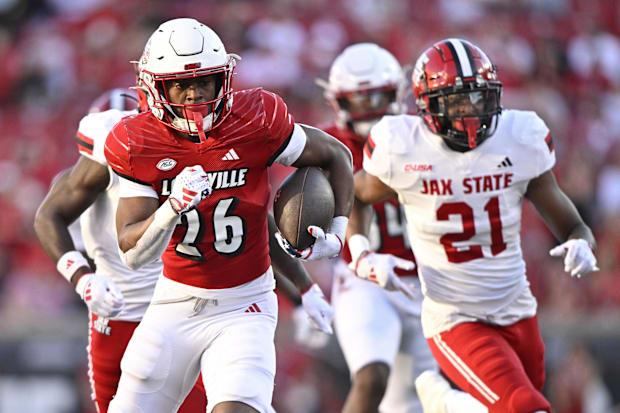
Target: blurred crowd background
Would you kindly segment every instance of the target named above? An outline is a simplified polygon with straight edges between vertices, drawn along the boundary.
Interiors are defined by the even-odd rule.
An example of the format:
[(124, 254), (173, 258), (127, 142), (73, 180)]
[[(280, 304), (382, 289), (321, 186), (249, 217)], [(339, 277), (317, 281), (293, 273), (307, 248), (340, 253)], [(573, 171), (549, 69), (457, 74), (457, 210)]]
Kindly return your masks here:
[[(326, 77), (332, 60), (348, 43), (373, 41), (391, 51), (403, 65), (412, 65), (419, 54), (436, 41), (446, 37), (463, 37), (482, 47), (497, 66), (504, 85), (503, 107), (536, 110), (553, 132), (558, 161), (555, 170), (558, 180), (597, 235), (600, 272), (575, 280), (563, 272), (562, 261), (548, 257), (547, 251), (556, 243), (529, 204), (524, 209), (522, 238), (529, 278), (539, 302), (541, 327), (547, 346), (548, 377), (545, 391), (557, 413), (591, 413), (620, 412), (620, 158), (620, 5), (617, 0), (231, 0), (0, 0), (0, 412), (92, 413), (86, 370), (87, 310), (41, 249), (32, 230), (33, 217), (55, 174), (75, 162), (78, 156), (74, 141), (78, 122), (98, 95), (110, 88), (131, 86), (135, 79), (129, 60), (137, 60), (150, 33), (163, 21), (175, 17), (193, 17), (212, 27), (221, 37), (228, 51), (242, 56), (233, 85), (238, 89), (261, 86), (282, 94), (297, 121), (318, 126), (330, 122), (333, 115), (313, 80)], [(334, 337), (323, 348), (308, 348), (294, 343), (290, 303), (281, 298), (280, 323), (276, 337), (279, 361), (273, 406), (281, 413), (338, 412), (349, 388), (349, 375)], [(329, 262), (307, 266), (326, 292), (330, 291), (331, 273)], [(274, 170), (274, 186), (288, 171)]]

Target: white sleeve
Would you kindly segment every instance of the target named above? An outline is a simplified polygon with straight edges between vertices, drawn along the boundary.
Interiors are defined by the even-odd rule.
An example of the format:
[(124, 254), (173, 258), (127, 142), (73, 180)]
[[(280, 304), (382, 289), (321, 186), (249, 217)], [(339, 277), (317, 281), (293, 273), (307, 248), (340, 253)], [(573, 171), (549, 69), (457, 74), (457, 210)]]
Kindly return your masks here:
[(119, 181), (119, 198), (144, 197), (148, 197), (159, 198), (159, 197), (155, 190), (151, 186), (138, 183), (125, 178), (118, 175)]
[(391, 175), (390, 145), (388, 144), (389, 140), (389, 130), (387, 122), (383, 119), (372, 128), (364, 148), (363, 165), (363, 169), (370, 174), (378, 178), (387, 185), (390, 185)]
[(165, 201), (154, 214), (154, 219), (139, 239), (134, 247), (125, 252), (120, 252), (121, 257), (125, 265), (131, 269), (136, 270), (149, 263), (153, 262), (161, 257), (170, 241), (173, 232), (181, 217), (173, 209), (169, 201)]
[(535, 112), (527, 111), (521, 112), (522, 116), (519, 120), (519, 122), (515, 122), (515, 127), (519, 131), (522, 148), (526, 151), (525, 156), (530, 159), (528, 175), (532, 178), (539, 176), (553, 167), (556, 161), (553, 139), (551, 134), (546, 124)]
[(76, 140), (77, 146), (80, 154), (103, 165), (107, 165), (104, 153), (105, 142), (108, 134), (116, 123), (125, 116), (132, 112), (122, 112), (116, 109), (112, 109), (104, 112), (90, 114), (81, 119), (78, 128)]
[(306, 134), (304, 130), (299, 124), (295, 123), (289, 142), (285, 149), (282, 152), (274, 161), (287, 166), (292, 165), (299, 157), (304, 150), (307, 138)]

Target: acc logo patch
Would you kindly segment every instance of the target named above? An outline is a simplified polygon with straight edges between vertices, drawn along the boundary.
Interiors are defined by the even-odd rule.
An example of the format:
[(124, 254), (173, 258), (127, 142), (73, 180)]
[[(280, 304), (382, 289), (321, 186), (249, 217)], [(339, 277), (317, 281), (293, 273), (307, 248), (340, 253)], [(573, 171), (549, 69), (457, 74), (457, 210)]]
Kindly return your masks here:
[(166, 158), (159, 161), (156, 166), (158, 170), (166, 171), (170, 170), (175, 167), (176, 163), (178, 162), (170, 158)]

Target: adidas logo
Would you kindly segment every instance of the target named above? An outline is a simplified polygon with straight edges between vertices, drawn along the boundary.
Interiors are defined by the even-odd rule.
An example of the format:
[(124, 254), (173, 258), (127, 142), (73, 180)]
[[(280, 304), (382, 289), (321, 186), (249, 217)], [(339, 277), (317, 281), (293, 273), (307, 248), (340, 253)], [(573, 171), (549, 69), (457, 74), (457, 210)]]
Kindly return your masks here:
[(249, 308), (245, 310), (246, 314), (248, 312), (262, 312), (256, 303), (254, 303), (248, 307)]
[(510, 161), (509, 157), (506, 157), (501, 163), (497, 165), (497, 168), (499, 168), (513, 166), (512, 162)]
[(231, 148), (226, 154), (225, 156), (220, 159), (225, 160), (238, 160), (239, 158), (239, 157), (235, 151), (235, 150)]

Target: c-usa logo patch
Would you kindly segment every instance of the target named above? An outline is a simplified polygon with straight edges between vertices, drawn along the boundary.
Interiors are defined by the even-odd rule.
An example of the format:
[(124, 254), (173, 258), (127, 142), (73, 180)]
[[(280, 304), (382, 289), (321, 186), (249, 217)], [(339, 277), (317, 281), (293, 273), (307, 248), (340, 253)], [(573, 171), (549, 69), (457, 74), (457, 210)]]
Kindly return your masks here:
[(178, 162), (170, 158), (166, 158), (159, 161), (156, 166), (158, 170), (167, 171), (173, 169), (177, 163)]

